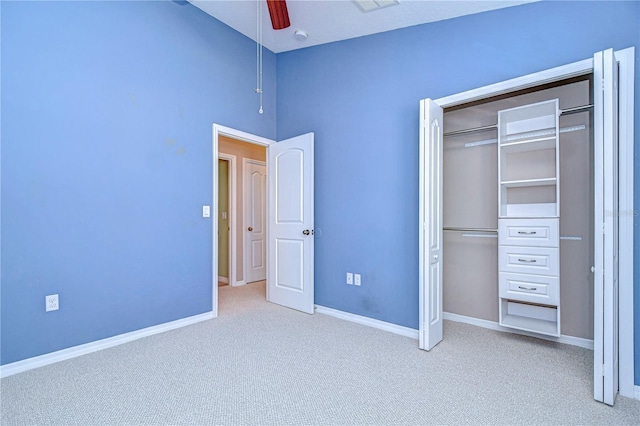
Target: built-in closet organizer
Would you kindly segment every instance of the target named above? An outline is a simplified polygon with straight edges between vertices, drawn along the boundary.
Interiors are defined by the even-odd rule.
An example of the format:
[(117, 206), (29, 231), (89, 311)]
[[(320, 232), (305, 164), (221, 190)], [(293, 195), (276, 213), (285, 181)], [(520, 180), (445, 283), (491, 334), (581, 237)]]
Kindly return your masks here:
[(558, 99), (498, 111), (498, 210), (499, 325), (507, 327), (556, 336), (560, 336), (559, 223), (559, 104)]
[(443, 306), (445, 313), (476, 320), (490, 321), (515, 330), (522, 330), (554, 336), (560, 334), (587, 339), (593, 339), (593, 277), (590, 269), (593, 264), (593, 148), (590, 110), (569, 114), (571, 108), (591, 104), (591, 83), (586, 77), (444, 110), (443, 190)]

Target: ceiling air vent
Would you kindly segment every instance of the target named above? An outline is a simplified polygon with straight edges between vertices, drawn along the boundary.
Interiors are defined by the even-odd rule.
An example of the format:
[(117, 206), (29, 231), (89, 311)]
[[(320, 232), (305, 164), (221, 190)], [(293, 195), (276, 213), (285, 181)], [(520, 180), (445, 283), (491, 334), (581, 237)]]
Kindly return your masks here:
[(352, 0), (364, 13), (395, 5), (399, 4), (399, 0)]

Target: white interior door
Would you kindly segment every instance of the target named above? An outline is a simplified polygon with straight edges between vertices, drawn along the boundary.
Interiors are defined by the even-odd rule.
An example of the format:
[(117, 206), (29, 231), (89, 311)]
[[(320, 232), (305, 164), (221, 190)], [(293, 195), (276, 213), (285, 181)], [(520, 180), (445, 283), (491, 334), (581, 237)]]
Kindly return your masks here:
[(245, 282), (249, 283), (266, 279), (266, 167), (264, 163), (245, 159), (243, 163), (244, 222), (245, 226), (244, 235), (245, 233), (244, 248)]
[(443, 339), (443, 304), (442, 300), (443, 288), (442, 265), (442, 227), (443, 205), (442, 201), (443, 177), (442, 167), (443, 155), (443, 109), (430, 99), (421, 100), (420, 159), (420, 218), (419, 265), (420, 298), (419, 317), (419, 345), (421, 349), (429, 350)]
[(594, 399), (613, 406), (618, 390), (618, 213), (617, 153), (618, 149), (618, 87), (618, 66), (612, 49), (594, 54), (594, 238), (594, 394)]
[(311, 314), (314, 310), (314, 184), (313, 132), (270, 145), (267, 150), (268, 164), (267, 180), (268, 184), (268, 264), (267, 299), (272, 302)]

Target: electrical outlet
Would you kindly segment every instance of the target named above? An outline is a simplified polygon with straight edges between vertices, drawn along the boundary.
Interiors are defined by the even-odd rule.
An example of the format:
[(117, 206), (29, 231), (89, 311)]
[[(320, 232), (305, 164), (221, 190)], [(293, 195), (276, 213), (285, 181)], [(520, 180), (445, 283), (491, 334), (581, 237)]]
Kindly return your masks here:
[(45, 296), (45, 308), (46, 312), (58, 310), (59, 308), (59, 295), (57, 294), (52, 294), (54, 295), (49, 295)]
[(361, 274), (354, 274), (354, 285), (359, 286), (361, 285)]
[(353, 273), (349, 272), (347, 272), (346, 275), (346, 283), (349, 285), (353, 285)]

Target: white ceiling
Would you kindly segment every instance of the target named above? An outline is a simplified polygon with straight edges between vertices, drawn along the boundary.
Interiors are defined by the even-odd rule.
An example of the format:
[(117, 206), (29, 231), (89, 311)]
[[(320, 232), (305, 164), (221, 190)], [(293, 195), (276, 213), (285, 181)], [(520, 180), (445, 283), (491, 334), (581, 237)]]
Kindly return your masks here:
[[(262, 0), (258, 3), (263, 7), (263, 46), (276, 53), (402, 28), (481, 12), (533, 2), (539, 0), (450, 0), (442, 1), (420, 0), (399, 0), (400, 4), (365, 13), (351, 0), (286, 0), (291, 24), (289, 28), (276, 31), (272, 29), (266, 1)], [(257, 2), (253, 0), (189, 0), (192, 4), (255, 41), (257, 32)], [(308, 40), (298, 41), (294, 36), (295, 30), (305, 30), (308, 34)]]

